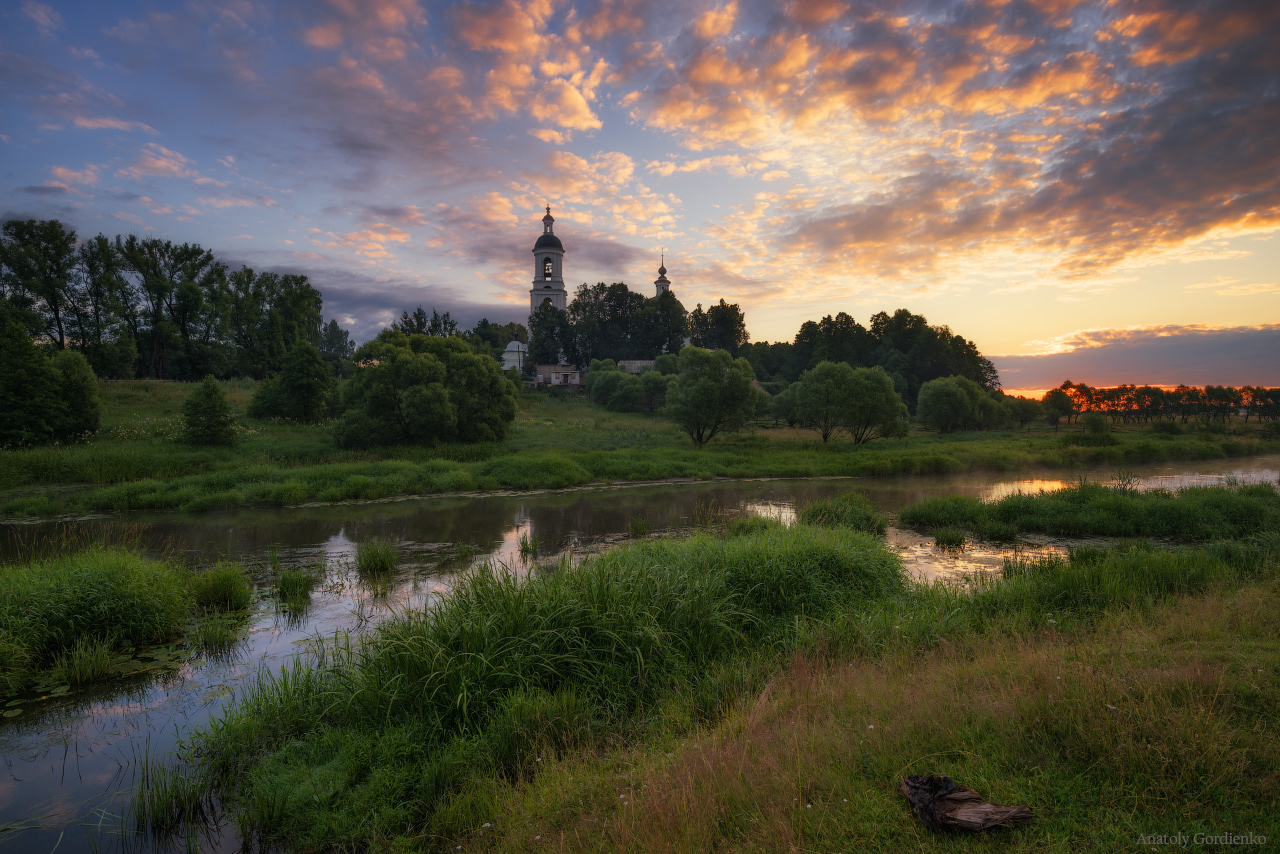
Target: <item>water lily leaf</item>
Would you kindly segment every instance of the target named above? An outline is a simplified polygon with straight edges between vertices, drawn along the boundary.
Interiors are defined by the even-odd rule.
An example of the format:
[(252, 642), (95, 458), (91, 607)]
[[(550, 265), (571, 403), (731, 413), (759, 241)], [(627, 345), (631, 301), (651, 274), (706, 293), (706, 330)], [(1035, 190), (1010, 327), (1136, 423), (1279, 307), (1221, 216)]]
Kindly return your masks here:
[(60, 695), (65, 693), (70, 690), (70, 685), (61, 685), (49, 691), (49, 695)]
[(19, 716), (23, 713), (23, 709), (11, 709), (2, 713), (4, 718), (11, 718)]
[(14, 707), (22, 704), (28, 701), (21, 699), (10, 700), (7, 704), (6, 702), (6, 707)]

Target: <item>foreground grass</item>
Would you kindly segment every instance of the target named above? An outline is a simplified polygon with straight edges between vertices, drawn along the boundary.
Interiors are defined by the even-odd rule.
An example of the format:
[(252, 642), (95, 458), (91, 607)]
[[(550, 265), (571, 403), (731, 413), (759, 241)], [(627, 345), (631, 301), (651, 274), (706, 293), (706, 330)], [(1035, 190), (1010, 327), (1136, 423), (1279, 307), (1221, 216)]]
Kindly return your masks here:
[[(681, 541), (662, 540), (627, 546), (572, 566), (560, 565), (532, 584), (500, 572), (478, 572), (461, 582), (439, 607), (386, 622), (360, 645), (343, 642), (317, 659), (299, 661), (276, 677), (263, 673), (234, 710), (197, 734), (191, 746), (189, 779), (203, 780), (232, 804), (245, 832), (265, 842), (320, 849), (356, 848), (429, 826), (439, 836), (454, 836), (480, 824), (491, 806), (471, 790), (477, 781), (529, 775), (546, 756), (645, 729), (650, 716), (679, 693), (682, 713), (710, 720), (793, 641), (804, 623), (903, 589), (900, 561), (876, 540), (859, 532), (767, 525), (736, 537), (700, 535)], [(141, 817), (156, 831), (201, 810), (201, 801)], [(145, 803), (182, 804), (182, 797), (158, 795)]]
[[(757, 519), (720, 534), (626, 546), (575, 567), (562, 566), (530, 584), (487, 572), (471, 577), (437, 611), (405, 614), (360, 645), (345, 644), (259, 681), (238, 707), (190, 741), (183, 773), (148, 801), (169, 805), (143, 822), (160, 832), (202, 812), (214, 792), (222, 795), (247, 837), (300, 850), (415, 850), (561, 847), (566, 850), (900, 850), (903, 838), (934, 847), (985, 847), (985, 842), (931, 840), (918, 829), (893, 788), (907, 770), (951, 774), (999, 801), (1031, 804), (1042, 820), (1004, 840), (1024, 850), (1104, 848), (1139, 827), (1155, 834), (1172, 816), (1192, 827), (1270, 828), (1280, 784), (1274, 708), (1280, 660), (1279, 534), (1270, 529), (1245, 539), (1163, 551), (1145, 545), (1007, 565), (1001, 578), (979, 578), (968, 587), (909, 585), (893, 555), (871, 536), (839, 527), (780, 526)], [(1191, 632), (1182, 651), (1208, 663), (1191, 666), (1142, 634), (1171, 628), (1170, 613), (1235, 608), (1216, 633), (1216, 647)]]
[[(193, 572), (119, 548), (92, 547), (65, 557), (0, 567), (0, 696), (13, 694), (39, 681), (54, 685), (74, 685), (151, 666), (121, 652), (170, 642), (182, 635), (195, 616), (217, 611), (244, 610), (253, 590), (240, 567), (224, 563), (203, 572)], [(208, 620), (196, 620), (196, 630), (204, 629)]]
[[(1269, 581), (1220, 592), (1176, 597), (1149, 609), (1105, 610), (1092, 626), (1045, 627), (1031, 635), (960, 636), (925, 653), (849, 659), (800, 654), (766, 687), (711, 730), (648, 748), (579, 755), (550, 766), (525, 786), (494, 785), (491, 827), (464, 840), (464, 851), (624, 851), (647, 852), (748, 851), (1139, 851), (1141, 836), (1252, 833), (1272, 843), (1280, 836), (1280, 728), (1274, 711), (1280, 700), (1280, 587)], [(917, 822), (895, 785), (907, 773), (947, 774), (999, 803), (1029, 805), (1038, 817), (1029, 827), (981, 838), (931, 834)]]
[[(327, 427), (245, 421), (252, 428), (231, 448), (195, 448), (177, 443), (178, 411), (190, 388), (186, 383), (106, 383), (103, 431), (90, 444), (26, 449), (0, 455), (0, 514), (22, 517), (143, 509), (199, 510), (258, 504), (281, 505), (500, 489), (562, 488), (594, 482), (680, 478), (742, 477), (875, 476), (1098, 465), (1120, 466), (1174, 460), (1217, 459), (1280, 451), (1280, 442), (1250, 435), (1118, 433), (1099, 437), (1076, 433), (921, 435), (858, 446), (837, 439), (825, 445), (805, 431), (763, 430), (724, 437), (697, 451), (674, 425), (657, 417), (606, 412), (580, 401), (525, 395), (509, 438), (498, 444), (387, 448), (374, 452), (343, 451), (334, 446)], [(238, 381), (228, 388), (233, 405), (241, 412), (252, 392), (252, 382)]]
[(1081, 483), (1071, 488), (1033, 494), (1020, 493), (987, 503), (964, 496), (947, 496), (928, 499), (903, 509), (898, 516), (904, 525), (932, 531), (963, 527), (984, 538), (1004, 540), (1019, 532), (1037, 532), (1058, 536), (1139, 536), (1189, 540), (1230, 539), (1246, 537), (1264, 530), (1280, 530), (1280, 493), (1273, 484), (1256, 484), (1184, 488), (1176, 492), (1161, 490), (1142, 491), (1098, 483)]

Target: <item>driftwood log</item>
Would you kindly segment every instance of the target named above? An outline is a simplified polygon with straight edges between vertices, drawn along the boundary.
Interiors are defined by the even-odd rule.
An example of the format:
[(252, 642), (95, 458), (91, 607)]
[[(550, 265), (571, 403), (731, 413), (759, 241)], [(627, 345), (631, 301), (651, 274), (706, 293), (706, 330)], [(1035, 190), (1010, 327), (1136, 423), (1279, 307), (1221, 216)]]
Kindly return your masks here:
[(975, 790), (957, 784), (948, 776), (908, 775), (899, 784), (899, 791), (907, 798), (920, 821), (930, 830), (975, 832), (999, 828), (1008, 828), (1031, 821), (1035, 818), (1031, 810), (1022, 806), (1005, 806), (989, 803)]

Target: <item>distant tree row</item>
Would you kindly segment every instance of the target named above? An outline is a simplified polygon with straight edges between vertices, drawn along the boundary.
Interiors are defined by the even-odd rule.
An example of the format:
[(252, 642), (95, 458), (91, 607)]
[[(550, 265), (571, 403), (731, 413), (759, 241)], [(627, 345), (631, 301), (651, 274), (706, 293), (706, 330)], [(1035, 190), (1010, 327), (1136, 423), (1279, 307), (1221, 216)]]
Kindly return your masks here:
[(1280, 418), (1280, 388), (1215, 386), (1193, 387), (1183, 385), (1167, 390), (1156, 387), (1128, 385), (1098, 388), (1066, 380), (1059, 388), (1046, 393), (1046, 405), (1052, 402), (1068, 423), (1086, 412), (1100, 412), (1115, 422), (1130, 423), (1144, 423), (1159, 419), (1188, 421), (1223, 422), (1241, 415), (1246, 423), (1251, 419), (1270, 420)]
[(208, 374), (262, 378), (280, 370), (286, 354), (299, 343), (337, 346), (341, 331), (333, 321), (322, 332), (321, 295), (303, 275), (256, 272), (248, 267), (231, 270), (200, 245), (132, 235), (110, 238), (102, 234), (77, 243), (76, 233), (55, 220), (10, 220), (0, 229), (0, 298), (32, 337), (46, 341), (56, 350), (79, 350), (99, 377), (195, 380)]
[(891, 379), (900, 397), (914, 410), (922, 386), (931, 380), (954, 376), (964, 377), (989, 390), (999, 389), (1000, 383), (997, 370), (977, 349), (974, 343), (951, 331), (947, 326), (930, 326), (925, 317), (898, 308), (892, 315), (882, 312), (874, 315), (866, 328), (844, 312), (802, 324), (793, 342), (759, 343), (744, 345), (742, 352), (762, 382), (791, 383), (823, 361), (844, 363), (854, 367), (882, 367)]
[(549, 301), (539, 305), (530, 317), (529, 338), (529, 358), (532, 364), (567, 364), (587, 365), (596, 360), (652, 359), (664, 353), (677, 353), (690, 333), (689, 314), (670, 290), (652, 299), (630, 290), (624, 283), (581, 285), (565, 311), (558, 310)]

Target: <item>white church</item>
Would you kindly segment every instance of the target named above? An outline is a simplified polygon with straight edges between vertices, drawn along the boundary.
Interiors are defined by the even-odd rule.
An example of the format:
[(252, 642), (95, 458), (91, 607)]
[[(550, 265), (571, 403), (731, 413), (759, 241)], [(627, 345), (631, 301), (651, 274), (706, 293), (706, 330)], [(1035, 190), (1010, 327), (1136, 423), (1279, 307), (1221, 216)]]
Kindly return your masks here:
[[(554, 218), (548, 205), (543, 219), (543, 231), (536, 241), (532, 250), (534, 257), (534, 277), (530, 291), (530, 317), (541, 304), (549, 302), (558, 310), (567, 310), (567, 295), (563, 273), (564, 246), (554, 232)], [(572, 366), (549, 366), (537, 366), (538, 382), (547, 385), (581, 385), (581, 370)], [(503, 367), (523, 369), (527, 346), (513, 340), (503, 354)], [(663, 257), (655, 282), (655, 296), (660, 296), (671, 288)], [(639, 362), (635, 364), (624, 364), (625, 369), (639, 371)]]

